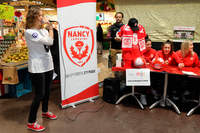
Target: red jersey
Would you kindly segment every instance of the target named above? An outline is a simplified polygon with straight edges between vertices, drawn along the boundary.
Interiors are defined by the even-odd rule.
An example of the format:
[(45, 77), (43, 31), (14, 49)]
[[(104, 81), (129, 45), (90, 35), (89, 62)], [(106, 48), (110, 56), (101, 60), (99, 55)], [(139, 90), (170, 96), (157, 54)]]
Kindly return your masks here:
[(189, 67), (196, 67), (200, 64), (199, 63), (198, 55), (194, 52), (194, 55), (191, 55), (191, 53), (187, 55), (184, 57), (182, 55), (181, 50), (178, 50), (176, 53), (184, 64), (184, 66)]
[(178, 55), (174, 52), (170, 53), (172, 54), (164, 55), (164, 54), (162, 50), (158, 50), (160, 51), (157, 51), (156, 56), (157, 56), (163, 59), (165, 63), (167, 60), (168, 62), (169, 63), (165, 65), (176, 65), (182, 62)]
[(122, 37), (122, 53), (123, 58), (129, 59), (132, 60), (136, 58), (137, 57), (141, 56), (145, 49), (146, 49), (145, 44), (145, 37), (146, 35), (144, 27), (142, 25), (138, 24), (139, 30), (134, 32), (130, 27), (131, 26), (125, 25), (123, 25), (117, 33), (118, 36), (121, 37)]
[(151, 48), (151, 49), (147, 51), (145, 50), (143, 54), (144, 57), (147, 63), (151, 63), (151, 62), (155, 56), (157, 51), (155, 49)]

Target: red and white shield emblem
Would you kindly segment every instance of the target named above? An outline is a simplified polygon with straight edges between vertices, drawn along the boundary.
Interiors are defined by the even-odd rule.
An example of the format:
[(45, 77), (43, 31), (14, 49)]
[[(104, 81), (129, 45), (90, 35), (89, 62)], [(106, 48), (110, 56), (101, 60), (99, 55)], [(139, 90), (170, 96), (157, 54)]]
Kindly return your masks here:
[(64, 30), (64, 37), (63, 41), (64, 47), (65, 52), (70, 60), (76, 65), (81, 67), (85, 65), (89, 60), (93, 51), (94, 47), (94, 37), (93, 30), (88, 27), (84, 26), (73, 26), (75, 27), (71, 27)]

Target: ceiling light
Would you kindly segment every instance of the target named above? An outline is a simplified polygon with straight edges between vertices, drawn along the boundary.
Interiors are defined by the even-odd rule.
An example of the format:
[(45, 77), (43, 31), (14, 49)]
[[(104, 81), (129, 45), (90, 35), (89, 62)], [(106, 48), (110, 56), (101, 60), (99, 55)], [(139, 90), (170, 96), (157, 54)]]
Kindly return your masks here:
[(25, 9), (15, 9), (18, 11), (25, 11)]
[(42, 8), (42, 10), (46, 10), (50, 11), (51, 10), (56, 10), (53, 8)]

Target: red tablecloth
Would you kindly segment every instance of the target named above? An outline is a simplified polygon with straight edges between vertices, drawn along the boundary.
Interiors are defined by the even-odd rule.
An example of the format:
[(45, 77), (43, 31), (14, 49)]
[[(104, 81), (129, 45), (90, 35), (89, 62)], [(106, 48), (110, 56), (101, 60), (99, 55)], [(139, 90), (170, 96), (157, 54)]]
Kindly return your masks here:
[[(200, 68), (198, 67), (185, 67), (181, 69), (177, 68), (179, 67), (173, 66), (166, 66), (161, 69), (157, 70), (159, 69), (155, 69), (150, 66), (145, 67), (148, 68), (152, 71), (161, 72), (166, 72), (174, 74), (183, 74), (182, 70), (183, 71), (192, 72), (196, 74), (198, 75), (196, 76), (200, 76)], [(121, 67), (112, 67), (112, 71), (125, 71), (126, 69), (127, 68)]]

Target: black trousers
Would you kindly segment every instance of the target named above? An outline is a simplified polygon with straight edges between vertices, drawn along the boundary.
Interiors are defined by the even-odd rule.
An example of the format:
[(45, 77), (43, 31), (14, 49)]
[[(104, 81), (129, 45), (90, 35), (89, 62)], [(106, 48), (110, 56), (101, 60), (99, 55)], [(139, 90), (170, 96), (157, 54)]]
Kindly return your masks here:
[(47, 112), (48, 110), (48, 104), (50, 92), (50, 87), (53, 75), (53, 71), (47, 71), (49, 72), (39, 73), (30, 73), (31, 83), (32, 81), (32, 87), (34, 91), (35, 94), (32, 103), (30, 110), (28, 121), (30, 123), (34, 123), (36, 120), (38, 110), (40, 103), (41, 100), (42, 102), (42, 112)]

